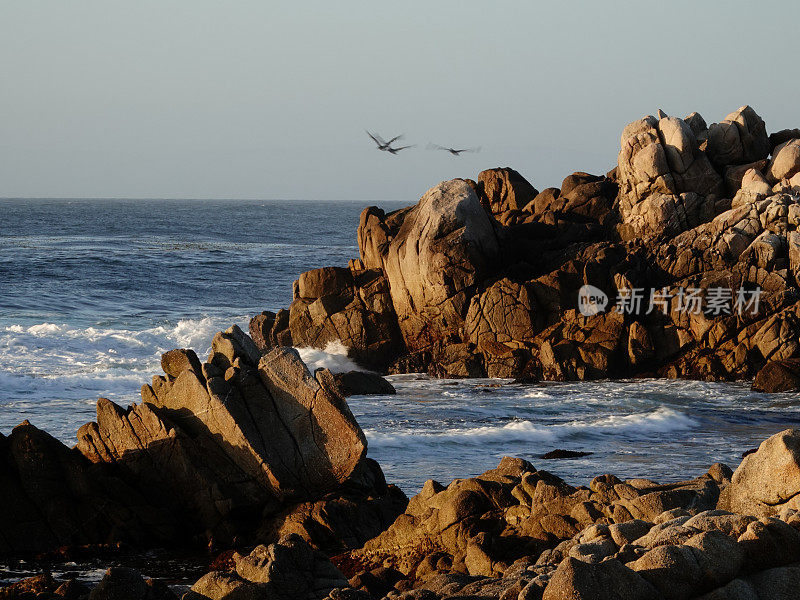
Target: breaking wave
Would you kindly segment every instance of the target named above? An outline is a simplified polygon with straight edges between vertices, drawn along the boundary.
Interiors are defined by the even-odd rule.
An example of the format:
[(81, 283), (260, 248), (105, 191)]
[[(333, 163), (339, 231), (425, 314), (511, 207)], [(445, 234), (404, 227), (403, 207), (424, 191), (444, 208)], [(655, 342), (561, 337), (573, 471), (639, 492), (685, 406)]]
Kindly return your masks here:
[(326, 368), (335, 373), (339, 373), (351, 371), (361, 371), (365, 370), (348, 357), (348, 350), (339, 340), (328, 343), (324, 349), (309, 347), (300, 347), (296, 348), (300, 356), (307, 366), (312, 372), (319, 368)]
[(648, 413), (617, 416), (609, 416), (594, 420), (577, 420), (562, 424), (542, 426), (527, 420), (516, 420), (500, 425), (491, 425), (463, 428), (451, 428), (438, 431), (422, 431), (415, 429), (392, 431), (364, 430), (371, 446), (396, 447), (413, 445), (426, 446), (432, 444), (484, 445), (492, 443), (541, 442), (551, 443), (573, 437), (579, 436), (584, 438), (614, 435), (624, 433), (630, 436), (646, 436), (656, 433), (668, 433), (674, 431), (687, 430), (697, 426), (698, 422), (684, 413), (667, 407), (660, 407)]

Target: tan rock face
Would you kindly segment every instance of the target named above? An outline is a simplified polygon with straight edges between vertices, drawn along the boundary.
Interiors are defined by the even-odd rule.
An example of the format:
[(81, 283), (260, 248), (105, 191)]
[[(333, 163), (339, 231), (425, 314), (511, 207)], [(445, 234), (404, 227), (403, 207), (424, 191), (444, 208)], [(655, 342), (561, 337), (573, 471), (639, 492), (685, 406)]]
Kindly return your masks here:
[(477, 190), (480, 199), (486, 210), (492, 214), (504, 225), (508, 222), (537, 196), (538, 192), (523, 176), (513, 169), (509, 168), (498, 168), (483, 171), (478, 175)]
[(755, 377), (751, 388), (756, 391), (773, 392), (777, 392), (800, 391), (800, 359), (787, 359), (787, 360), (767, 362), (758, 372)]
[[(142, 489), (149, 502), (176, 515), (176, 523), (183, 531), (204, 530), (220, 540), (231, 540), (242, 535), (243, 514), (250, 514), (250, 530), (257, 530), (262, 513), (275, 513), (293, 503), (315, 501), (355, 477), (366, 453), (366, 440), (329, 372), (322, 369), (312, 376), (294, 349), (278, 347), (262, 355), (250, 338), (235, 326), (215, 336), (209, 361), (200, 365), (193, 352), (167, 353), (163, 362), (170, 374), (156, 378), (142, 389), (143, 403), (126, 411), (107, 400), (98, 401), (97, 422), (85, 425), (78, 433), (78, 450), (93, 463), (104, 463), (123, 470), (129, 480)], [(336, 519), (329, 519), (329, 527), (337, 528)]]
[(750, 106), (743, 106), (731, 113), (720, 123), (712, 124), (708, 130), (708, 141), (707, 152), (713, 163), (718, 166), (737, 164), (745, 164), (764, 159), (769, 155), (770, 145), (764, 122)]
[(792, 139), (777, 147), (773, 152), (773, 157), (767, 169), (766, 174), (768, 180), (773, 184), (777, 183), (783, 180), (788, 180), (800, 171), (800, 139)]
[(730, 485), (725, 490), (720, 500), (720, 507), (726, 510), (759, 516), (775, 516), (785, 509), (790, 508), (800, 511), (800, 434), (800, 430), (788, 429), (763, 441), (757, 451), (745, 457), (734, 473)]
[(537, 330), (535, 314), (535, 307), (525, 286), (505, 278), (495, 283), (482, 293), (473, 297), (470, 303), (466, 319), (465, 328), (467, 339), (478, 347), (487, 342), (510, 343), (514, 345), (530, 343), (533, 339)]
[(400, 229), (389, 245), (384, 265), (399, 326), (409, 352), (421, 349), (460, 330), (467, 310), (469, 298), (475, 286), (497, 268), (500, 255), (500, 242), (496, 228), (481, 205), (473, 189), (464, 180), (453, 180), (438, 185), (427, 192), (416, 206), (407, 213)]
[[(673, 235), (699, 224), (698, 218), (709, 220), (713, 215), (713, 208), (699, 208), (707, 203), (712, 207), (715, 199), (722, 196), (724, 189), (722, 178), (713, 168), (706, 155), (701, 149), (695, 133), (687, 122), (678, 118), (665, 116), (659, 119), (649, 116), (626, 126), (622, 134), (617, 169), (620, 187), (619, 208), (622, 222), (632, 228), (631, 235)], [(674, 217), (675, 211), (673, 206), (663, 206), (665, 199), (647, 201), (649, 197), (662, 198), (674, 198), (687, 193), (693, 193), (701, 198), (692, 201), (692, 207), (682, 219)], [(684, 196), (681, 204), (687, 204)]]

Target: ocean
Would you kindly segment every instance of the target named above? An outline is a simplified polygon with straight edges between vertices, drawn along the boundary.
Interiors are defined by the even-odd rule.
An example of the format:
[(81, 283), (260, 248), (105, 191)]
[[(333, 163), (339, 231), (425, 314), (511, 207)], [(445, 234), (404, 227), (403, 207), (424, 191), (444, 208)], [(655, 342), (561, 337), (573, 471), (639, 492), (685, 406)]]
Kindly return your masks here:
[[(101, 395), (125, 406), (138, 401), (140, 386), (160, 372), (160, 354), (174, 347), (189, 347), (206, 356), (214, 333), (235, 323), (246, 329), (249, 317), (263, 310), (277, 310), (290, 304), (292, 283), (302, 271), (326, 265), (342, 265), (357, 255), (356, 231), (363, 202), (136, 200), (1, 200), (0, 205), (0, 432), (6, 434), (25, 418), (72, 446), (79, 426), (94, 419), (95, 401)], [(349, 402), (369, 441), (369, 455), (382, 464), (387, 480), (414, 494), (428, 477), (444, 482), (474, 475), (496, 465), (503, 455), (519, 456), (576, 484), (585, 484), (596, 475), (609, 472), (623, 478), (643, 477), (664, 481), (698, 476), (717, 460), (736, 467), (743, 453), (777, 431), (800, 424), (800, 401), (797, 394), (768, 395), (751, 392), (747, 383), (714, 383), (674, 380), (634, 380), (520, 385), (498, 380), (435, 380), (422, 375), (391, 376), (397, 396), (349, 398)], [(338, 370), (354, 368), (340, 346), (300, 351), (309, 364)], [(540, 455), (557, 448), (593, 453), (586, 457), (566, 460), (543, 460)], [(375, 202), (389, 211), (402, 205)]]

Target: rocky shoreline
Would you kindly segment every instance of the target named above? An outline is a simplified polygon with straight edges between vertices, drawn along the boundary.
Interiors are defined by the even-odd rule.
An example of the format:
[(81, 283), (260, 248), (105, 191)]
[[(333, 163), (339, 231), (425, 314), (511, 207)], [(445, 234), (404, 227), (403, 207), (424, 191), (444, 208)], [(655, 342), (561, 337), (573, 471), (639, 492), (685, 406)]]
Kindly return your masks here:
[[(717, 463), (696, 479), (671, 484), (603, 475), (578, 488), (522, 459), (508, 457), (482, 475), (443, 484), (430, 479), (412, 499), (386, 480), (379, 464), (367, 456), (367, 440), (344, 398), (351, 394), (394, 392), (390, 384), (375, 374), (310, 371), (293, 347), (344, 344), (353, 360), (380, 373), (427, 372), (436, 376), (563, 380), (642, 376), (750, 379), (763, 391), (797, 390), (800, 382), (800, 129), (770, 135), (752, 108), (744, 107), (708, 128), (700, 115), (647, 117), (624, 128), (617, 167), (604, 177), (575, 172), (557, 189), (538, 191), (511, 168), (483, 171), (476, 180), (448, 180), (429, 190), (415, 206), (387, 214), (372, 206), (363, 212), (358, 231), (359, 256), (347, 268), (325, 267), (299, 275), (289, 309), (254, 316), (247, 335), (237, 325), (215, 335), (206, 361), (187, 348), (164, 353), (161, 374), (141, 388), (141, 403), (125, 409), (101, 397), (96, 421), (80, 427), (73, 449), (26, 421), (0, 440), (0, 557), (100, 555), (118, 548), (204, 551), (215, 557), (212, 568), (193, 584), (185, 600), (456, 598), (516, 599), (605, 598), (703, 600), (796, 598), (800, 575), (800, 430), (788, 429), (766, 440), (735, 469)], [(40, 575), (0, 589), (0, 599), (167, 600), (176, 591), (127, 567), (113, 567), (92, 590), (73, 579)], [(650, 290), (636, 311), (635, 290)], [(751, 297), (744, 311), (735, 308), (744, 295)]]
[[(281, 345), (325, 347), (329, 342), (341, 342), (355, 359), (371, 369), (390, 373), (423, 372), (446, 377), (482, 376), (556, 380), (582, 380), (636, 375), (724, 380), (753, 379), (766, 367), (756, 384), (765, 391), (800, 390), (800, 288), (800, 231), (800, 129), (781, 130), (768, 136), (764, 122), (750, 106), (744, 106), (709, 127), (697, 112), (681, 119), (661, 113), (632, 122), (622, 132), (617, 166), (604, 176), (577, 172), (565, 178), (560, 188), (537, 189), (511, 168), (481, 171), (476, 180), (451, 180), (429, 190), (416, 205), (386, 214), (376, 206), (363, 210), (357, 235), (360, 256), (345, 267), (326, 267), (303, 273), (295, 283), (292, 306), (277, 313), (264, 312), (253, 319), (249, 330), (260, 349)], [(586, 288), (606, 294), (606, 309), (589, 315), (580, 310), (579, 297)]]

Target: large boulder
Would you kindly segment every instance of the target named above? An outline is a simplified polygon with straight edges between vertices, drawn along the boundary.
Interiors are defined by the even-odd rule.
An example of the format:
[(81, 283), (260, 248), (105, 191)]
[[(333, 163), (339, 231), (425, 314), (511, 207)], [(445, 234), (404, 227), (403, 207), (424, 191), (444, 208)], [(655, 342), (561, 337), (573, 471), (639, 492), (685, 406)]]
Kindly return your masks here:
[(617, 598), (621, 600), (651, 600), (658, 597), (657, 591), (643, 578), (616, 559), (612, 559), (596, 564), (590, 564), (574, 558), (566, 558), (554, 573), (544, 592), (543, 600), (559, 600), (567, 598), (578, 600), (605, 600), (609, 598)]
[(786, 359), (788, 360), (771, 361), (766, 363), (757, 373), (752, 385), (753, 391), (772, 392), (781, 392), (800, 391), (800, 359)]
[(706, 151), (712, 162), (720, 168), (730, 165), (746, 164), (765, 159), (770, 153), (770, 144), (766, 130), (765, 123), (752, 107), (745, 105), (728, 115), (722, 122), (713, 124), (708, 129)]
[(538, 192), (522, 175), (513, 169), (506, 167), (485, 170), (478, 174), (477, 191), (481, 202), (487, 211), (494, 215), (503, 225), (508, 222), (537, 196)]
[[(623, 235), (630, 236), (652, 233), (652, 228), (642, 231), (633, 217), (644, 212), (636, 207), (652, 195), (677, 196), (691, 191), (713, 203), (713, 199), (723, 196), (724, 190), (722, 178), (714, 169), (705, 153), (701, 150), (696, 136), (689, 124), (684, 120), (664, 115), (659, 118), (649, 116), (626, 126), (621, 136), (617, 170), (619, 183), (619, 209), (623, 224), (629, 224), (632, 231)], [(664, 223), (670, 221), (671, 215), (665, 214)], [(709, 217), (714, 215), (706, 211)]]
[(773, 157), (765, 173), (769, 181), (774, 184), (784, 180), (788, 180), (794, 177), (800, 170), (800, 139), (792, 139), (776, 147), (773, 153)]
[(389, 291), (389, 284), (380, 269), (363, 269), (359, 261), (352, 261), (349, 269), (328, 267), (303, 273), (297, 282), (296, 296), (289, 309), (288, 327), (292, 344), (298, 347), (307, 346), (321, 348), (332, 342), (341, 342), (348, 350), (350, 356), (365, 366), (381, 371), (405, 350)]
[(498, 268), (501, 252), (501, 242), (495, 225), (482, 206), (473, 188), (463, 180), (453, 180), (441, 183), (427, 192), (416, 206), (408, 212), (397, 234), (390, 242), (384, 265), (399, 326), (409, 352), (419, 350), (437, 343), (451, 335), (458, 336), (468, 307), (469, 300), (477, 285)]
[(730, 485), (725, 488), (719, 500), (719, 507), (725, 510), (756, 516), (775, 516), (788, 509), (800, 510), (800, 429), (787, 429), (763, 441), (757, 451), (746, 456), (733, 474)]
[(355, 395), (391, 395), (396, 393), (394, 386), (386, 379), (375, 373), (363, 371), (350, 371), (343, 373), (338, 373), (334, 374), (334, 378), (338, 385), (343, 396), (347, 397)]

